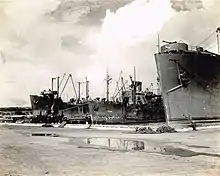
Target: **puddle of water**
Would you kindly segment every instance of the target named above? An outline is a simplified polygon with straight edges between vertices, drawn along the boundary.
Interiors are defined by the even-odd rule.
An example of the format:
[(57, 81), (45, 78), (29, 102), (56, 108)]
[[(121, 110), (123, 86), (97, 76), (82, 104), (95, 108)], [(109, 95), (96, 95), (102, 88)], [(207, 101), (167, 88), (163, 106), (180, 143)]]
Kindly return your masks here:
[[(220, 159), (220, 154), (216, 154), (201, 152), (197, 152), (190, 150), (178, 147), (169, 146), (163, 145), (165, 146), (156, 146), (156, 144), (153, 145), (153, 144), (148, 141), (144, 141), (128, 140), (121, 139), (101, 138), (86, 138), (88, 139), (84, 139), (84, 143), (86, 143), (89, 148), (104, 149), (122, 151), (140, 151), (150, 153), (156, 153), (166, 155), (173, 155), (181, 157), (190, 157), (202, 155), (204, 156), (215, 157), (219, 157)], [(195, 147), (205, 147), (203, 146), (198, 146), (192, 145)]]
[(91, 146), (98, 146), (106, 148), (121, 150), (132, 151), (146, 151), (151, 152), (149, 151), (156, 152), (154, 151), (161, 152), (165, 149), (164, 148), (158, 147), (153, 146), (149, 144), (146, 144), (146, 141), (127, 140), (122, 139), (118, 139), (102, 138), (88, 138), (84, 140), (85, 143)]
[(203, 155), (201, 156), (215, 157), (220, 158), (220, 155), (219, 154), (211, 153), (201, 152), (197, 152), (190, 150), (181, 148), (177, 148), (169, 146), (170, 147), (166, 147), (165, 149), (165, 152), (161, 154), (170, 155), (174, 155), (182, 157), (188, 157), (199, 156)]
[(172, 144), (177, 144), (189, 147), (193, 148), (197, 148), (206, 149), (211, 148), (209, 146), (195, 145), (191, 145), (185, 144), (181, 142), (177, 142), (179, 141), (175, 142), (171, 141), (173, 142), (166, 142)]
[(32, 133), (31, 136), (44, 136), (55, 137), (59, 137), (59, 135), (51, 133)]
[(205, 146), (197, 145), (187, 145), (188, 147), (199, 148), (205, 148), (203, 149), (211, 148), (209, 146)]

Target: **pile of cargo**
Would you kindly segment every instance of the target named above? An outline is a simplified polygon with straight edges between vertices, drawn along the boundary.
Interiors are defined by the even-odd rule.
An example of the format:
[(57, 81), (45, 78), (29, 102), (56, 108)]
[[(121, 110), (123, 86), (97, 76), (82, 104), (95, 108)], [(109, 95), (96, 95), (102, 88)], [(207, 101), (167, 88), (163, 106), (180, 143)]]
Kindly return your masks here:
[(177, 131), (173, 128), (169, 126), (160, 126), (162, 127), (158, 127), (156, 130), (156, 133), (176, 133)]
[(143, 134), (153, 134), (168, 133), (176, 133), (177, 131), (173, 128), (169, 126), (160, 126), (162, 127), (158, 127), (155, 132), (152, 128), (148, 127), (138, 127), (134, 130), (136, 130), (136, 133)]
[(155, 134), (156, 133), (152, 128), (148, 127), (137, 127), (136, 130), (137, 133), (144, 134)]

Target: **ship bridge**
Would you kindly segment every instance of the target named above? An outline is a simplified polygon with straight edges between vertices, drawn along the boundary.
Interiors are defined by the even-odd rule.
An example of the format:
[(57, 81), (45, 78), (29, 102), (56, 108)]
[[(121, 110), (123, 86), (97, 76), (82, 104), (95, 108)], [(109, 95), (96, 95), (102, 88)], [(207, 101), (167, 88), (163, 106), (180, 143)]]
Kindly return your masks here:
[(189, 46), (188, 44), (181, 42), (170, 42), (162, 41), (166, 43), (168, 44), (166, 44), (162, 46), (161, 45), (160, 51), (161, 49), (161, 53), (174, 53), (189, 52), (204, 52), (204, 49), (202, 47), (198, 46)]

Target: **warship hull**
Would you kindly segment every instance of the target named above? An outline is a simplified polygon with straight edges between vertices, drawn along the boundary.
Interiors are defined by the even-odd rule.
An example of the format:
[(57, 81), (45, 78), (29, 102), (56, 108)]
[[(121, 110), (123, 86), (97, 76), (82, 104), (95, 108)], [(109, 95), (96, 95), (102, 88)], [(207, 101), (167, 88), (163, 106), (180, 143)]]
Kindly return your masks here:
[(164, 102), (167, 122), (176, 122), (181, 124), (180, 121), (193, 120), (211, 122), (218, 121), (220, 118), (220, 56), (211, 52), (205, 51), (201, 48), (197, 48), (196, 50), (189, 50), (187, 44), (181, 43), (174, 43), (172, 44), (168, 44), (161, 47), (161, 52), (156, 54), (155, 53), (155, 57), (157, 69), (162, 95)]

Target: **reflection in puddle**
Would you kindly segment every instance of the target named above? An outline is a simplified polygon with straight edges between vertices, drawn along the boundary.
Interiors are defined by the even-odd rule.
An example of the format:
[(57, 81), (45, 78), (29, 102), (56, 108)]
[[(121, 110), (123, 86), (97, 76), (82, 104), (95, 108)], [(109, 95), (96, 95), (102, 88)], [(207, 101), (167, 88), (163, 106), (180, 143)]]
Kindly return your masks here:
[[(116, 151), (114, 150), (121, 151), (141, 151), (149, 153), (156, 153), (166, 155), (173, 155), (181, 157), (192, 157), (201, 155), (211, 157), (216, 157), (220, 158), (220, 155), (218, 154), (213, 153), (197, 152), (184, 148), (182, 148), (164, 145), (163, 146), (159, 146), (159, 144), (156, 145), (148, 141), (142, 141), (128, 140), (120, 139), (102, 138), (88, 138), (83, 141), (87, 144), (87, 147), (91, 148), (100, 149), (106, 149)], [(86, 146), (85, 146), (81, 148), (85, 148)]]
[(46, 136), (55, 137), (59, 137), (59, 135), (51, 133), (33, 133), (29, 135), (34, 136)]
[[(126, 150), (130, 151), (131, 150), (140, 151), (151, 150), (155, 152), (157, 150), (159, 150), (161, 152), (162, 149), (154, 146), (151, 146), (144, 143), (147, 143), (143, 141), (127, 140), (119, 139), (101, 138), (88, 138), (84, 140), (85, 143), (91, 145), (99, 146), (104, 147), (121, 150)], [(148, 148), (145, 147), (148, 146)]]

